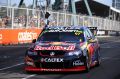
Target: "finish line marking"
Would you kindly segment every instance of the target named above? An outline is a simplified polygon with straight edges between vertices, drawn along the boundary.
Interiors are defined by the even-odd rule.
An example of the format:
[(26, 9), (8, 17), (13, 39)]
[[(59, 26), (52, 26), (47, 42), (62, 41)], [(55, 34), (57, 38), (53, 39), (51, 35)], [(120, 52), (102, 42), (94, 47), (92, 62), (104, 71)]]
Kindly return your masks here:
[(19, 64), (18, 64), (11, 66), (0, 69), (0, 71), (12, 68), (18, 66), (23, 65), (25, 63), (21, 63)]

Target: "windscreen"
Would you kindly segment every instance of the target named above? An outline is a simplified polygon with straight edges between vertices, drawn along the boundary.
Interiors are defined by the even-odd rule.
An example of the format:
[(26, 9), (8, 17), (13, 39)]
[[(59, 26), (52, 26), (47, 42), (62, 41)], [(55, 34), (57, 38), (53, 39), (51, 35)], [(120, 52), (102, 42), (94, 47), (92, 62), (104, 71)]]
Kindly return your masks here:
[(43, 34), (38, 37), (38, 41), (41, 41), (46, 42), (44, 41), (51, 42), (83, 42), (84, 40), (84, 36), (83, 32), (43, 32), (45, 33), (41, 33)]

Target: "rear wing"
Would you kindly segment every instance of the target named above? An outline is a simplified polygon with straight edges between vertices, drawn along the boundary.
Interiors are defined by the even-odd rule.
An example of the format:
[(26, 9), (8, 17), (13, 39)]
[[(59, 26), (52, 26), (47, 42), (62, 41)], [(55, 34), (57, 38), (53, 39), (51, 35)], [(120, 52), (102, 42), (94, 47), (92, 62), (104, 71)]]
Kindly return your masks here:
[(88, 27), (94, 35), (97, 35), (97, 27)]

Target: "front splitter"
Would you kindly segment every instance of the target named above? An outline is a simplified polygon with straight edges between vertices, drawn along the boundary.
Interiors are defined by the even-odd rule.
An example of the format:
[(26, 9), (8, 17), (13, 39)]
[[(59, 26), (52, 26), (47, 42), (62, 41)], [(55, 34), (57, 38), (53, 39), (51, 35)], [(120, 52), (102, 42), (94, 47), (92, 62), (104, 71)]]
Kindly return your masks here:
[(58, 72), (63, 72), (76, 71), (82, 71), (86, 69), (86, 67), (84, 66), (79, 66), (65, 69), (54, 69), (42, 68), (38, 68), (30, 66), (26, 66), (25, 69), (27, 71), (37, 71), (35, 72), (40, 71), (45, 71)]

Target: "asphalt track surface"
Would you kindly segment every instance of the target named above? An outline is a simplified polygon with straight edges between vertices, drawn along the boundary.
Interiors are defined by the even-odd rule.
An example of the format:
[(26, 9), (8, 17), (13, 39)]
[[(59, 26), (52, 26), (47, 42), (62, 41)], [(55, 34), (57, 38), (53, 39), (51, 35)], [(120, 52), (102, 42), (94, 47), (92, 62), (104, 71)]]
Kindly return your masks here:
[(29, 74), (24, 71), (24, 55), (26, 50), (28, 46), (29, 45), (22, 45), (0, 46), (0, 79), (120, 79), (120, 37), (106, 37), (102, 38), (98, 38), (100, 39), (101, 49), (101, 54), (102, 62), (100, 66), (98, 67), (91, 68), (90, 72), (87, 73), (83, 72), (74, 72), (64, 73), (60, 73), (52, 72), (54, 73), (48, 72), (43, 72), (45, 73), (40, 72), (36, 73), (29, 73)]

